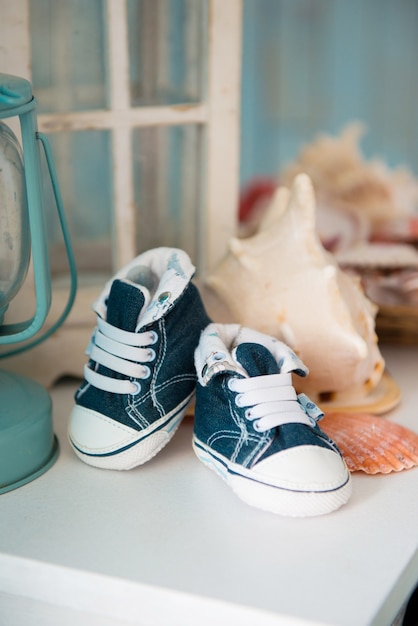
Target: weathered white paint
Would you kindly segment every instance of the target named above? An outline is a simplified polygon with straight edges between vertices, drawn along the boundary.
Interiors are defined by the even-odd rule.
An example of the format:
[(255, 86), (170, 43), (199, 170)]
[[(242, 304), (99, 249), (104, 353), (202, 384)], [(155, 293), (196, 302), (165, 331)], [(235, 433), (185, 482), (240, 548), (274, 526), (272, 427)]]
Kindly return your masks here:
[[(114, 195), (114, 216), (113, 261), (115, 269), (121, 267), (135, 256), (135, 213), (133, 187), (132, 156), (132, 132), (129, 126), (115, 125), (112, 130), (113, 185)], [(127, 0), (107, 0), (107, 17), (109, 80), (109, 107), (113, 114), (114, 120), (123, 119), (130, 108), (129, 59), (127, 23)]]
[(29, 26), (29, 0), (0, 0), (0, 30), (1, 34), (0, 53), (0, 64), (1, 72), (23, 77), (30, 80), (31, 76)]
[[(15, 0), (11, 3), (10, 0), (0, 0), (0, 72), (22, 77), (31, 80), (31, 74), (30, 49), (29, 28), (29, 0)], [(8, 118), (8, 124), (19, 138), (20, 136), (20, 126), (17, 118)]]
[(242, 0), (211, 0), (209, 7), (208, 94), (209, 117), (207, 131), (207, 182), (205, 204), (205, 267), (212, 268), (227, 251), (227, 241), (236, 233), (239, 172), (239, 129), (242, 20)]
[(192, 124), (203, 124), (207, 122), (209, 117), (208, 106), (204, 104), (181, 104), (179, 105), (142, 107), (113, 110), (94, 110), (57, 114), (44, 114), (39, 116), (39, 126), (45, 132), (56, 132), (69, 130), (104, 129), (122, 129), (140, 127), (165, 126)]

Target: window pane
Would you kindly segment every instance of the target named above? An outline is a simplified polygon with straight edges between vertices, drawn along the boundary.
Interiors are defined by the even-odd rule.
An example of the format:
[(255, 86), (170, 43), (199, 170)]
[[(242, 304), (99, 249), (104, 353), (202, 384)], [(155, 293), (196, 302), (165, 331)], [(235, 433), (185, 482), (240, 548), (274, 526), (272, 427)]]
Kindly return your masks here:
[(202, 86), (204, 82), (205, 64), (204, 43), (206, 39), (206, 30), (207, 0), (128, 0), (128, 15), (131, 92), (132, 106), (161, 104), (192, 103), (203, 99)]
[[(111, 273), (111, 241), (113, 220), (112, 215), (112, 195), (110, 137), (108, 131), (83, 131), (76, 133), (57, 133), (49, 137), (52, 149), (66, 216), (68, 223), (78, 271), (89, 272)], [(45, 173), (45, 187), (48, 199), (46, 207), (49, 239), (51, 244), (51, 266), (54, 274), (68, 271), (60, 227), (49, 181)]]
[(194, 263), (198, 264), (200, 252), (199, 235), (202, 230), (201, 220), (202, 216), (200, 196), (203, 172), (201, 165), (202, 128), (195, 126), (183, 126), (181, 127), (136, 129), (133, 134), (135, 197), (137, 212), (137, 245), (139, 252), (159, 246), (170, 246), (182, 248), (188, 252)]
[(100, 0), (67, 0), (63, 1), (49, 0), (30, 0), (30, 18), (32, 65), (32, 83), (39, 105), (39, 112), (44, 113), (88, 110), (106, 107), (105, 70), (106, 56), (103, 12), (106, 4)]

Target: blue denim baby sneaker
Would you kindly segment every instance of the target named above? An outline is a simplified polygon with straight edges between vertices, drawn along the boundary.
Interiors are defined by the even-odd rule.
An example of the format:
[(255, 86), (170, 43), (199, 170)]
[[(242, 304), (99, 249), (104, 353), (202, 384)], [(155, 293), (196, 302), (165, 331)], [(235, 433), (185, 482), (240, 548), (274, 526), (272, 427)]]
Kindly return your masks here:
[(84, 380), (75, 397), (76, 403), (69, 419), (69, 440), (77, 456), (89, 465), (108, 469), (129, 469), (147, 462), (170, 440), (183, 417), (195, 390), (196, 376), (194, 365), (194, 353), (202, 330), (210, 322), (196, 287), (191, 281), (195, 269), (186, 253), (178, 249), (158, 248), (141, 254), (120, 271), (107, 284), (93, 308), (97, 316), (97, 323), (87, 353), (90, 359), (84, 369)]
[(282, 515), (303, 517), (329, 513), (346, 503), (351, 494), (350, 474), (337, 447), (320, 429), (317, 423), (323, 413), (303, 394), (297, 395), (292, 383), (292, 372), (301, 376), (307, 375), (308, 370), (288, 346), (273, 338), (256, 331), (234, 324), (223, 325), (210, 323), (203, 333), (195, 353), (195, 362), (198, 378), (196, 397), (193, 448), (199, 459), (221, 476), (237, 495), (248, 504)]

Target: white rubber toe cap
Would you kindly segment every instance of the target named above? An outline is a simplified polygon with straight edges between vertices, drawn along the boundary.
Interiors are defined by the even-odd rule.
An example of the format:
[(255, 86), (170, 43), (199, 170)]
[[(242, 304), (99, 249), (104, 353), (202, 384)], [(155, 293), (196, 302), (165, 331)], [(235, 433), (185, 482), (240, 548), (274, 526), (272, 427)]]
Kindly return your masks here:
[(304, 445), (294, 447), (273, 455), (257, 464), (253, 468), (253, 474), (263, 482), (285, 489), (296, 491), (308, 491), (317, 492), (334, 490), (339, 488), (349, 480), (349, 472), (342, 458), (332, 450), (317, 446)]
[(87, 454), (105, 454), (114, 452), (128, 446), (138, 438), (138, 432), (131, 428), (113, 420), (104, 415), (97, 412), (78, 405), (75, 405), (71, 414), (69, 424), (69, 438), (73, 445), (81, 451)]

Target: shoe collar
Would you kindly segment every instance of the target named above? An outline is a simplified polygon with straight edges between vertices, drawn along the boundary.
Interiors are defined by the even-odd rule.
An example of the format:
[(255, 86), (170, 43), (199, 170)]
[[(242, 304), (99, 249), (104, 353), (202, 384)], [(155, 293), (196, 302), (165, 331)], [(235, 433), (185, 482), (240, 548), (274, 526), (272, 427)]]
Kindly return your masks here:
[[(143, 292), (145, 300), (144, 308), (138, 314), (138, 321), (135, 332), (139, 332), (143, 328), (165, 316), (183, 294), (195, 272), (195, 268), (187, 254), (180, 249), (168, 248), (158, 248), (146, 252), (138, 256), (114, 275), (106, 284), (98, 299), (93, 303), (92, 307), (96, 314), (105, 319), (107, 308), (106, 303), (113, 281), (119, 279), (134, 286)], [(144, 266), (149, 268), (159, 281), (154, 293), (150, 293), (147, 287), (135, 283), (128, 278), (138, 266)]]
[(195, 353), (195, 364), (199, 381), (203, 386), (207, 385), (213, 376), (223, 372), (228, 372), (239, 376), (248, 377), (248, 374), (236, 357), (237, 347), (244, 343), (254, 343), (262, 345), (270, 351), (278, 364), (281, 373), (294, 372), (300, 376), (304, 377), (309, 373), (308, 369), (295, 353), (283, 342), (259, 332), (236, 324), (225, 325), (212, 323), (203, 331), (201, 339)]
[(246, 377), (247, 373), (233, 357), (228, 346), (230, 346), (240, 327), (238, 324), (224, 325), (210, 323), (203, 332), (198, 346), (195, 352), (195, 365), (199, 382), (204, 386), (209, 382), (214, 375), (224, 372), (228, 372)]
[(275, 338), (250, 328), (241, 327), (236, 337), (232, 351), (233, 356), (235, 357), (236, 349), (240, 344), (247, 343), (255, 343), (264, 346), (274, 357), (279, 367), (281, 373), (285, 373), (294, 372), (303, 378), (309, 374), (309, 369), (288, 345)]

